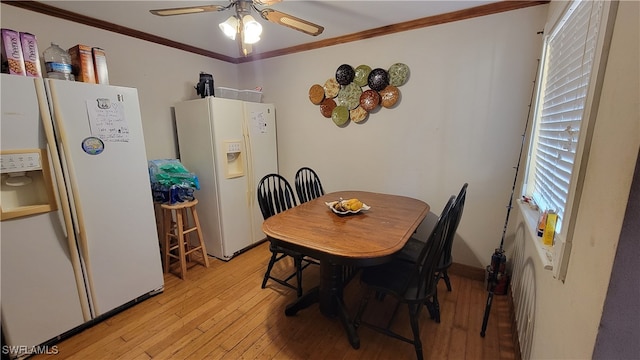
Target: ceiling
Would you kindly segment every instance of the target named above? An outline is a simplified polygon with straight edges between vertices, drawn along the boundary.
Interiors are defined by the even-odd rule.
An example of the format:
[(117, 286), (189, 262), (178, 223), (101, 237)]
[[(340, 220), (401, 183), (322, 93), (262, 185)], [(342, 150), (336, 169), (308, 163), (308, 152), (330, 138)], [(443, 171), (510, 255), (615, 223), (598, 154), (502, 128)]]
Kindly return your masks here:
[[(257, 13), (253, 15), (264, 27), (260, 42), (253, 46), (253, 54), (267, 53), (279, 50), (348, 35), (382, 27), (484, 5), (501, 1), (473, 0), (450, 0), (446, 1), (426, 0), (400, 1), (379, 1), (375, 0), (361, 1), (284, 0), (269, 7), (315, 23), (325, 27), (324, 32), (316, 37), (263, 20)], [(150, 34), (201, 49), (233, 59), (241, 58), (237, 43), (225, 37), (219, 29), (218, 24), (234, 14), (233, 10), (162, 17), (151, 14), (149, 10), (154, 9), (216, 4), (227, 5), (228, 1), (63, 1), (39, 1), (44, 4), (116, 25)]]

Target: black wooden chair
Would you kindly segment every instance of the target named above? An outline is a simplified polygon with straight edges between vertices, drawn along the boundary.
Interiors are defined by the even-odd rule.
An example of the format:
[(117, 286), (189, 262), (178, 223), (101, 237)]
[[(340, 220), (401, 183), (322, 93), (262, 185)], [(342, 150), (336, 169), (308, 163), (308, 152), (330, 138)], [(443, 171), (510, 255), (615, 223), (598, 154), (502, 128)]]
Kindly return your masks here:
[[(297, 291), (297, 296), (301, 297), (303, 293), (302, 284), (302, 271), (311, 264), (318, 264), (314, 260), (307, 258), (301, 253), (276, 245), (270, 240), (270, 250), (272, 254), (262, 282), (262, 288), (266, 288), (266, 283), (270, 279)], [(297, 206), (292, 187), (285, 178), (277, 174), (268, 174), (261, 179), (257, 188), (257, 198), (264, 220), (274, 215), (293, 207)], [(283, 279), (277, 278), (271, 275), (271, 272), (275, 263), (287, 257), (288, 255), (293, 259), (295, 267), (295, 272)], [(297, 285), (293, 285), (288, 282), (295, 276), (297, 279)]]
[[(422, 343), (420, 339), (419, 320), (421, 309), (426, 306), (432, 318), (439, 322), (439, 305), (437, 297), (437, 288), (438, 278), (436, 274), (438, 265), (444, 251), (445, 243), (453, 221), (455, 221), (452, 210), (455, 197), (452, 196), (445, 207), (425, 246), (420, 253), (416, 263), (412, 263), (398, 259), (394, 259), (387, 263), (377, 266), (362, 268), (361, 282), (366, 286), (365, 293), (360, 303), (354, 322), (356, 329), (363, 325), (391, 337), (413, 344), (418, 359), (423, 359)], [(394, 310), (385, 327), (377, 325), (370, 321), (362, 321), (363, 315), (373, 293), (379, 299), (393, 298), (397, 302)], [(402, 304), (406, 304), (408, 307), (413, 339), (408, 338), (391, 329), (399, 308)], [(384, 319), (375, 319), (380, 312), (370, 314), (377, 323)]]
[[(456, 222), (452, 225), (452, 229), (448, 234), (443, 255), (437, 268), (438, 272), (438, 277), (444, 280), (448, 291), (452, 291), (451, 283), (448, 274), (448, 270), (452, 263), (452, 244), (463, 212), (466, 199), (466, 194), (468, 183), (465, 183), (456, 197), (453, 207), (458, 215)], [(396, 255), (397, 258), (413, 263), (417, 261), (420, 252), (425, 245), (425, 241), (412, 236), (406, 244)]]
[(312, 169), (308, 167), (302, 167), (296, 172), (295, 177), (295, 187), (298, 198), (301, 204), (303, 203), (321, 196), (325, 194), (320, 180), (316, 172)]

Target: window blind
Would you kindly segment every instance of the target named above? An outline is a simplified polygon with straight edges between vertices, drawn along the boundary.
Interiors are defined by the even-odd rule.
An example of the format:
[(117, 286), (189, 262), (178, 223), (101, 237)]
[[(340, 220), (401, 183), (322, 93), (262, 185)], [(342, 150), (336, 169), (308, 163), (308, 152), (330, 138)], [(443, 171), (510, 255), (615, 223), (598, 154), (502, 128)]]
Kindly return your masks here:
[(543, 66), (536, 113), (536, 129), (532, 156), (533, 164), (533, 188), (532, 195), (537, 204), (544, 210), (555, 210), (558, 214), (557, 232), (562, 229), (562, 221), (569, 193), (578, 142), (593, 65), (603, 4), (599, 1), (575, 1), (569, 8), (558, 25), (546, 39)]

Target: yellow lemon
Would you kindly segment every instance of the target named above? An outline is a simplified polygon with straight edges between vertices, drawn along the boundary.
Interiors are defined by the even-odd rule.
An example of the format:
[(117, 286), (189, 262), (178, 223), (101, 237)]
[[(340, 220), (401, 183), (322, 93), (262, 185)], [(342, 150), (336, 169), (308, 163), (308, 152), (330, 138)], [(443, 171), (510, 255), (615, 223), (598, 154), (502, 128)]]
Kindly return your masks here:
[(354, 201), (350, 204), (350, 208), (352, 211), (356, 211), (360, 210), (362, 206), (362, 202), (356, 199), (353, 199), (356, 201)]

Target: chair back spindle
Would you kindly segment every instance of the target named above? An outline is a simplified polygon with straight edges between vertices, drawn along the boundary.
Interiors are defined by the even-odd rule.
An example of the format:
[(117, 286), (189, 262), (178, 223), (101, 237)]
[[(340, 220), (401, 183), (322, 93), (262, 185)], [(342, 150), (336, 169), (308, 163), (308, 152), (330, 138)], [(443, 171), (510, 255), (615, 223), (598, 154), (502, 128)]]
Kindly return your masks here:
[(278, 174), (268, 174), (261, 179), (258, 186), (257, 193), (258, 203), (264, 219), (266, 219), (272, 216), (297, 205), (293, 191), (291, 186), (285, 178)]
[(320, 180), (316, 172), (312, 169), (308, 167), (302, 167), (296, 172), (295, 179), (295, 187), (298, 198), (301, 204), (303, 203), (324, 195), (324, 191)]

